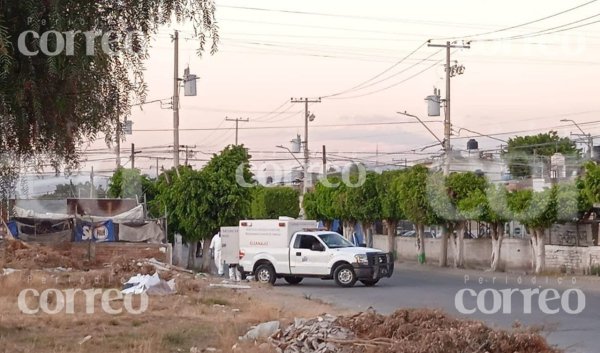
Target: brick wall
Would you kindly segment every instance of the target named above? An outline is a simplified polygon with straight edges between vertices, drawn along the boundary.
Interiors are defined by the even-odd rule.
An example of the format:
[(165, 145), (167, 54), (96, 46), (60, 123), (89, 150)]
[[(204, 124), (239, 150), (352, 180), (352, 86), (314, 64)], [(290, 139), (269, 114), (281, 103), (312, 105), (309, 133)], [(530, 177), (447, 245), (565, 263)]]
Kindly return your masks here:
[(72, 252), (73, 256), (85, 259), (89, 258), (93, 261), (101, 263), (109, 263), (113, 258), (122, 257), (134, 259), (153, 258), (165, 263), (171, 264), (172, 252), (172, 244), (166, 244), (132, 243), (117, 242), (112, 243), (72, 243)]

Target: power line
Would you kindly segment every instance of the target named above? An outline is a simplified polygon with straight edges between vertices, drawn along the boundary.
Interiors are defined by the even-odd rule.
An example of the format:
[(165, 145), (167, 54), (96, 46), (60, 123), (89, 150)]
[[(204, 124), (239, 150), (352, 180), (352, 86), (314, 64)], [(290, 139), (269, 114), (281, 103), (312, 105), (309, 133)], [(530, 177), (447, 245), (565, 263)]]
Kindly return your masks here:
[(510, 30), (526, 26), (559, 16), (566, 13), (576, 10), (582, 7), (586, 6), (598, 1), (596, 0), (592, 0), (574, 7), (567, 9), (557, 13), (534, 20), (523, 23), (516, 25), (511, 26), (502, 28), (496, 30), (469, 35), (456, 37), (440, 38), (435, 39), (437, 40), (446, 40), (464, 38), (470, 38), (493, 34)]
[(320, 97), (322, 98), (328, 98), (340, 95), (358, 89), (368, 83), (378, 78), (396, 67), (405, 61), (411, 56), (425, 46), (428, 42), (424, 42), (421, 44), (407, 55), (383, 71), (367, 80), (362, 82), (359, 84), (346, 90), (331, 94)]
[(561, 25), (538, 31), (524, 34), (505, 37), (482, 39), (476, 39), (471, 42), (481, 42), (504, 41), (522, 39), (529, 38), (558, 33), (584, 27), (600, 22), (600, 20), (591, 22), (576, 26), (565, 28), (564, 27), (578, 23), (600, 16), (600, 13), (578, 20)]

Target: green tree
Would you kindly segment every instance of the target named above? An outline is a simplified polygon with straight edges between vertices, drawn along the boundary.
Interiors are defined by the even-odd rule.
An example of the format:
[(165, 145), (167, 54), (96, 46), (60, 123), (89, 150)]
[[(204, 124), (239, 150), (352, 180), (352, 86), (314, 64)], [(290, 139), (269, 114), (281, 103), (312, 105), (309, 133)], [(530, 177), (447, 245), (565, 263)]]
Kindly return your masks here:
[(545, 170), (549, 170), (548, 166), (549, 157), (558, 152), (569, 158), (581, 159), (581, 150), (576, 148), (575, 142), (566, 137), (560, 138), (555, 130), (549, 132), (536, 135), (520, 136), (509, 139), (507, 146), (503, 152), (504, 157), (508, 164), (511, 173), (513, 177), (528, 177), (532, 175), (531, 167), (533, 163), (540, 163), (537, 158), (542, 157), (541, 163), (545, 165)]
[(454, 245), (454, 267), (464, 267), (464, 235), (467, 218), (460, 211), (458, 204), (476, 190), (484, 191), (487, 184), (486, 180), (483, 176), (470, 172), (464, 173), (452, 173), (446, 177), (439, 173), (430, 174), (427, 183), (427, 187), (428, 199), (431, 207), (436, 216), (432, 218), (437, 224), (442, 226), (440, 255), (439, 262), (440, 266), (446, 266), (447, 262), (448, 234)]
[[(198, 53), (203, 52), (207, 40), (211, 42), (211, 53), (216, 51), (218, 40), (214, 1), (152, 0), (128, 1), (100, 0), (91, 1), (69, 0), (47, 1), (2, 1), (0, 8), (0, 136), (0, 150), (14, 154), (14, 163), (27, 159), (58, 168), (63, 161), (66, 165), (76, 165), (81, 149), (77, 148), (83, 140), (94, 140), (102, 133), (108, 142), (113, 140), (115, 130), (122, 128), (116, 119), (129, 115), (131, 102), (145, 99), (144, 65), (152, 37), (173, 20), (192, 24), (198, 41)], [(74, 45), (61, 51), (55, 35), (48, 36), (48, 51), (57, 51), (57, 55), (46, 55), (42, 51), (29, 56), (19, 48), (18, 42), (21, 37), (30, 51), (40, 50), (42, 41), (32, 35), (20, 36), (28, 31), (34, 31), (40, 35), (47, 31), (66, 32), (72, 31)], [(90, 40), (82, 33), (89, 31), (105, 34), (110, 43), (108, 47), (119, 54), (113, 55), (103, 50), (101, 37)], [(88, 53), (87, 40), (95, 50)], [(69, 43), (69, 35), (63, 35), (62, 39)]]
[(428, 198), (427, 185), (429, 172), (427, 168), (421, 165), (417, 165), (408, 169), (406, 173), (403, 173), (398, 181), (398, 194), (400, 201), (400, 206), (407, 218), (415, 224), (417, 235), (416, 240), (417, 260), (422, 264), (426, 262), (426, 258), (424, 236), (424, 226), (427, 224), (439, 224), (439, 222)]
[(142, 175), (139, 169), (131, 169), (120, 167), (113, 174), (109, 180), (107, 195), (112, 198), (127, 198), (138, 199), (140, 202), (143, 201), (143, 195), (146, 194), (148, 199), (153, 199), (155, 192), (155, 187), (154, 182), (145, 175)]
[(342, 186), (340, 177), (331, 176), (326, 179), (322, 179), (316, 183), (314, 190), (304, 195), (303, 202), (308, 218), (322, 221), (327, 229), (331, 229), (332, 220), (340, 218), (339, 210), (340, 210), (338, 189)]
[(511, 220), (512, 216), (507, 203), (508, 192), (504, 186), (492, 184), (489, 184), (485, 191), (479, 189), (472, 192), (465, 198), (460, 201), (458, 205), (461, 213), (468, 219), (488, 223), (490, 228), (492, 242), (491, 267), (491, 271), (498, 271), (500, 266), (501, 254), (501, 248), (505, 231), (504, 227), (505, 223)]
[(281, 216), (285, 216), (294, 218), (298, 217), (300, 209), (299, 204), (299, 191), (293, 188), (281, 186), (279, 187), (268, 187), (256, 186), (252, 191), (251, 218), (256, 219), (276, 219)]
[(365, 176), (364, 182), (357, 187), (352, 187), (348, 189), (348, 206), (353, 219), (355, 219), (360, 222), (365, 235), (367, 244), (371, 247), (373, 246), (373, 231), (372, 227), (375, 221), (381, 219), (381, 204), (377, 186), (378, 186), (380, 175), (374, 172), (368, 172)]
[(407, 171), (401, 170), (395, 170), (393, 171), (384, 171), (378, 179), (376, 185), (379, 203), (381, 208), (380, 217), (386, 222), (387, 230), (388, 250), (395, 255), (395, 238), (397, 225), (399, 221), (404, 219), (405, 215), (401, 206), (402, 200), (398, 193), (398, 187), (400, 178)]

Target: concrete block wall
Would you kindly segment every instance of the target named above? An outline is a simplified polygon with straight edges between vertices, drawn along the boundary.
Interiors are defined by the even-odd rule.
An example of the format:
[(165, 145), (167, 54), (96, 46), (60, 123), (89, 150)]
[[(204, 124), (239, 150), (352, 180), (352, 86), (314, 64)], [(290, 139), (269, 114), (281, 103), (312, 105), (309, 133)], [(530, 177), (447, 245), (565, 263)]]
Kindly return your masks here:
[[(592, 266), (600, 266), (600, 246), (581, 247), (546, 245), (546, 267), (548, 271), (559, 271), (568, 273), (583, 274), (589, 273)], [(530, 241), (526, 239), (514, 238), (504, 238), (501, 253), (501, 267), (508, 271), (517, 271), (530, 270), (532, 266), (532, 255)], [(467, 267), (485, 268), (490, 265), (492, 246), (491, 238), (482, 239), (465, 239), (465, 262)], [(415, 238), (396, 237), (396, 250), (398, 258), (405, 261), (416, 261), (416, 255)], [(426, 256), (430, 262), (436, 262), (439, 257), (440, 239), (425, 239), (425, 246)], [(388, 252), (386, 235), (374, 235), (374, 247)], [(454, 247), (453, 243), (449, 241), (448, 250), (448, 258), (450, 265), (453, 261)]]

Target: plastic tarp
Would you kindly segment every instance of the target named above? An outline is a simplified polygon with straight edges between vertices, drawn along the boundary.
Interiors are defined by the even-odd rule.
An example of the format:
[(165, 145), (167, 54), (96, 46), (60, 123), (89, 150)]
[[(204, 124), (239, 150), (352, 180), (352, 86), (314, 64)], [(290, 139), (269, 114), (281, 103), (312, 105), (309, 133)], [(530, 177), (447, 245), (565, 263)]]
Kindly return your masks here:
[(14, 216), (17, 218), (31, 218), (51, 220), (61, 220), (73, 218), (73, 215), (54, 213), (41, 213), (21, 208), (21, 207), (16, 206), (13, 208)]
[(117, 224), (126, 223), (133, 223), (137, 222), (140, 223), (144, 222), (144, 212), (143, 205), (139, 205), (128, 211), (112, 216), (103, 217), (90, 215), (90, 216), (81, 217), (85, 220), (95, 222), (99, 222), (103, 221), (110, 220), (114, 223), (119, 223)]
[(131, 226), (124, 224), (119, 224), (119, 234), (118, 232), (119, 241), (132, 242), (140, 242), (157, 243), (161, 243), (164, 236), (163, 230), (160, 225), (155, 222), (151, 222), (141, 226)]
[(153, 275), (142, 275), (138, 274), (132, 277), (123, 285), (122, 294), (141, 294), (147, 292), (150, 294), (156, 294), (163, 295), (175, 293), (175, 284), (174, 279), (167, 282), (159, 278), (158, 273), (154, 273)]

